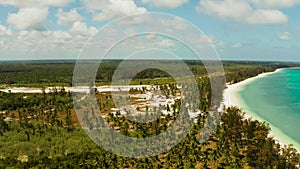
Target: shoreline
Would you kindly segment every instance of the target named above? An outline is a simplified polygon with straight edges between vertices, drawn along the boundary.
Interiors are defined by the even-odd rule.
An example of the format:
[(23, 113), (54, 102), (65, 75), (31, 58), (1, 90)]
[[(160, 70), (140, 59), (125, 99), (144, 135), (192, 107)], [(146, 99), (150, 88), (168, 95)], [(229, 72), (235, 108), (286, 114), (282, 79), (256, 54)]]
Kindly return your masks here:
[(278, 142), (282, 148), (285, 145), (293, 144), (293, 148), (295, 148), (299, 153), (300, 151), (300, 143), (297, 142), (285, 134), (278, 128), (270, 123), (266, 120), (262, 118), (254, 112), (251, 111), (243, 101), (243, 99), (239, 97), (238, 93), (242, 90), (243, 90), (244, 86), (258, 79), (263, 78), (271, 74), (277, 73), (285, 68), (279, 68), (272, 72), (270, 72), (262, 73), (254, 77), (249, 78), (237, 83), (229, 85), (226, 85), (226, 87), (223, 92), (223, 96), (222, 105), (226, 108), (233, 106), (235, 106), (239, 108), (243, 111), (245, 112), (244, 118), (247, 119), (251, 118), (252, 119), (268, 123), (270, 128), (271, 128), (269, 135), (269, 137), (273, 137), (277, 144)]
[[(94, 88), (97, 88), (98, 92), (102, 92), (121, 91), (129, 91), (131, 87), (132, 88), (137, 88), (142, 89), (143, 87), (150, 88), (153, 86), (149, 85), (137, 85), (119, 86), (111, 86), (105, 85), (103, 86), (94, 86)], [(12, 93), (34, 94), (43, 93), (43, 92), (42, 88), (30, 87), (10, 87), (6, 88), (0, 89), (1, 92)], [(45, 87), (44, 89), (45, 93), (53, 92), (55, 88), (57, 91), (61, 91), (62, 88), (67, 92), (89, 92), (89, 90), (90, 90), (88, 86), (83, 86), (67, 87), (61, 87), (57, 86), (58, 87)]]

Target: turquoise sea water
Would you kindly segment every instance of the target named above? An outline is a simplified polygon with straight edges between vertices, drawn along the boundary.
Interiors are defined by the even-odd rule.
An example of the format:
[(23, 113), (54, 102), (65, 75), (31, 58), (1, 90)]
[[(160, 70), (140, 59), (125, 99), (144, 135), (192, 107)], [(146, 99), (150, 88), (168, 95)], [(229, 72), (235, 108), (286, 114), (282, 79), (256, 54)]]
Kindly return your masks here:
[(259, 118), (264, 120), (281, 131), (285, 135), (297, 143), (300, 143), (300, 68), (294, 68), (290, 69), (283, 69), (277, 72), (268, 75), (262, 78), (259, 78), (243, 86), (241, 90), (236, 94), (243, 103), (244, 110), (253, 112), (254, 116), (258, 116)]

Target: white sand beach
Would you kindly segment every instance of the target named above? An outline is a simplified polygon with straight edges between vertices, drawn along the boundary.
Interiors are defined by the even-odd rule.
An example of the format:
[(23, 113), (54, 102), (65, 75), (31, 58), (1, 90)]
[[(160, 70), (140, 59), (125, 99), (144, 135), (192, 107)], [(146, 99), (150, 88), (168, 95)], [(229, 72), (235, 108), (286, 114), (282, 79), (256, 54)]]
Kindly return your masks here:
[[(243, 106), (241, 102), (237, 96), (236, 93), (243, 89), (243, 86), (247, 85), (248, 83), (252, 82), (257, 79), (262, 78), (270, 74), (272, 74), (281, 70), (282, 69), (277, 69), (276, 71), (272, 72), (263, 73), (258, 75), (259, 76), (252, 77), (237, 83), (229, 85), (227, 83), (226, 88), (223, 92), (223, 100), (222, 102), (225, 107), (226, 108), (231, 106), (235, 106), (238, 107), (243, 108)], [(245, 114), (246, 119), (247, 118), (252, 117), (247, 114)]]
[[(235, 106), (242, 109), (245, 113), (245, 118), (251, 118), (256, 120), (268, 122), (259, 116), (254, 112), (249, 111), (247, 107), (241, 98), (239, 98), (238, 92), (242, 90), (243, 90), (244, 86), (251, 82), (260, 78), (266, 77), (266, 76), (280, 71), (283, 69), (277, 69), (276, 71), (259, 74), (259, 75), (234, 84), (228, 85), (227, 85), (225, 90), (223, 92), (223, 98), (222, 105), (226, 108), (233, 106)], [(294, 148), (296, 148), (299, 153), (300, 148), (300, 144), (283, 133), (281, 130), (269, 123), (271, 128), (271, 131), (269, 135), (270, 137), (274, 137), (275, 139), (281, 146), (286, 145), (293, 144)]]
[[(142, 89), (144, 87), (148, 89), (149, 89), (153, 86), (149, 85), (129, 85), (127, 86), (98, 86), (96, 87), (98, 91), (98, 92), (102, 92), (121, 91), (129, 91), (131, 87), (132, 88)], [(0, 89), (0, 91), (9, 93), (41, 93), (43, 92), (42, 88), (24, 87), (10, 87), (6, 88)], [(65, 92), (66, 91), (75, 92), (89, 92), (89, 90), (90, 90), (88, 86), (77, 86), (75, 87), (64, 87)], [(47, 93), (52, 92), (56, 89), (58, 91), (59, 91), (63, 88), (58, 86), (56, 87), (47, 87), (44, 89), (46, 94)]]

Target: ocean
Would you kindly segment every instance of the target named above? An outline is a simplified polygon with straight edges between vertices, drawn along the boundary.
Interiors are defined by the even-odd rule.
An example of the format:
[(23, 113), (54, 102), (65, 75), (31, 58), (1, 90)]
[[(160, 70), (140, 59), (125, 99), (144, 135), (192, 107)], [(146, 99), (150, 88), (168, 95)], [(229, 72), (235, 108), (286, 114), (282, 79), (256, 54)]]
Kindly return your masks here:
[(280, 69), (280, 71), (276, 71), (275, 73), (269, 74), (262, 78), (258, 78), (242, 86), (239, 91), (237, 91), (236, 95), (243, 106), (242, 107), (245, 112), (250, 114), (250, 116), (261, 121), (266, 121), (270, 126), (275, 136), (281, 140), (284, 140), (284, 143), (293, 144), (298, 150), (300, 147), (300, 68), (292, 68), (288, 69)]

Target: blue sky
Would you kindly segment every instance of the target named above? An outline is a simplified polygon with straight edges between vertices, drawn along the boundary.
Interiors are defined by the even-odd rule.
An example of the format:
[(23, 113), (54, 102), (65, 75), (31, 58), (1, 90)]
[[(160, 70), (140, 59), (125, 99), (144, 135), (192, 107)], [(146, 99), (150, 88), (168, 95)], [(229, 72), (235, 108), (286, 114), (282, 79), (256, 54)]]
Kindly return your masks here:
[(300, 61), (300, 19), (300, 0), (100, 0), (47, 0), (43, 1), (35, 0), (28, 0), (24, 1), (16, 0), (0, 0), (0, 60), (65, 59), (76, 59), (82, 47), (88, 38), (96, 32), (102, 26), (120, 17), (135, 14), (141, 14), (147, 12), (158, 12), (167, 13), (181, 17), (195, 25), (207, 35), (217, 50), (221, 59), (230, 60), (261, 60)]

